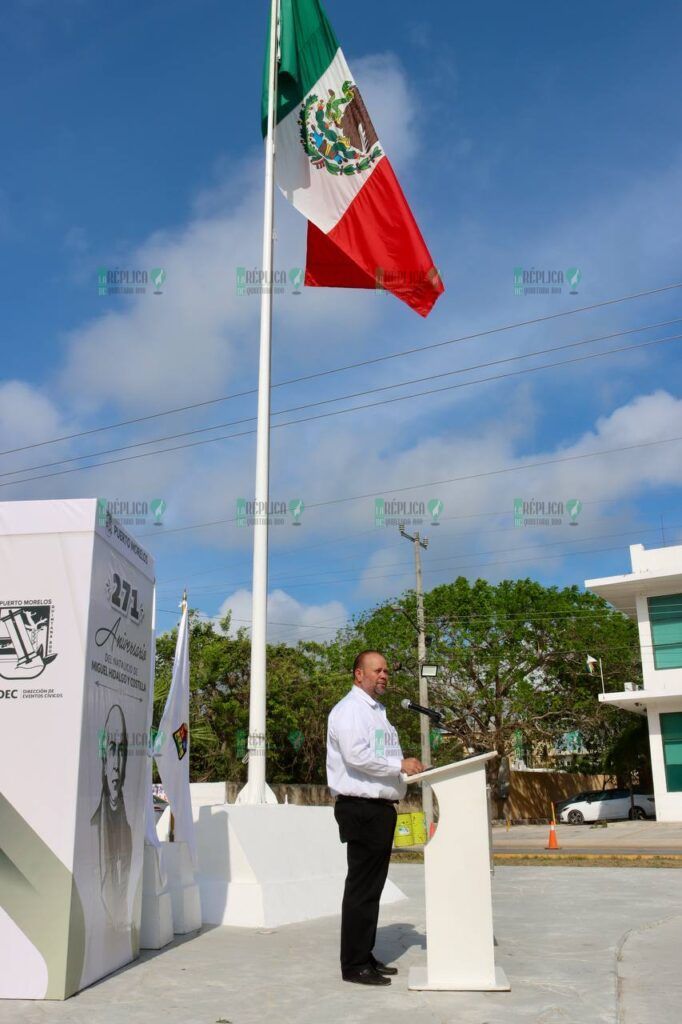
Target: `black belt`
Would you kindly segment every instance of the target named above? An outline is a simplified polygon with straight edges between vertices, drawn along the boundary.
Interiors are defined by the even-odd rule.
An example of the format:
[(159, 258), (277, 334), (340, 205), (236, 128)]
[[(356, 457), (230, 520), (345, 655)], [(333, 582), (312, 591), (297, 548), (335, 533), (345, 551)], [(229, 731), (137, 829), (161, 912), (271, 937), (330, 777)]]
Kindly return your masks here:
[(391, 800), (384, 798), (377, 798), (363, 797), (348, 795), (338, 795), (336, 798), (336, 802), (358, 801), (363, 802), (368, 802), (373, 804), (378, 803), (387, 804), (393, 806), (398, 805), (400, 801), (398, 800)]

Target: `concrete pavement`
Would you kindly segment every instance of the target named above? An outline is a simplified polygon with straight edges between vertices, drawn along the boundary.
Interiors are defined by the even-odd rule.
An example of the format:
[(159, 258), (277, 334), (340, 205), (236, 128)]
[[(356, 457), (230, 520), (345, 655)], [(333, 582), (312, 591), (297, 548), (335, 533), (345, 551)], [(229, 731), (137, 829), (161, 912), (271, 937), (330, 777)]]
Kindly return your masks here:
[[(564, 824), (556, 824), (558, 842), (565, 853), (621, 854), (636, 854), (640, 853), (670, 855), (682, 853), (682, 824), (647, 821), (620, 821), (607, 823), (607, 827), (575, 826)], [(495, 853), (542, 853), (547, 845), (549, 830), (548, 825), (514, 825), (507, 831), (504, 826), (493, 826), (493, 849)]]
[(262, 1024), (376, 1024), (377, 1019), (399, 1024), (630, 1024), (677, 1024), (682, 997), (679, 951), (682, 940), (682, 897), (678, 871), (599, 868), (553, 871), (543, 867), (498, 867), (493, 884), (497, 958), (513, 985), (510, 993), (420, 993), (407, 991), (408, 967), (423, 962), (425, 935), (422, 865), (393, 864), (390, 875), (410, 899), (383, 909), (376, 952), (384, 959), (395, 962), (401, 971), (390, 988), (368, 989), (341, 982), (337, 966), (339, 917), (269, 930), (213, 928), (152, 954), (63, 1003), (0, 1002), (0, 1024), (157, 1024), (171, 1020), (186, 1024)]

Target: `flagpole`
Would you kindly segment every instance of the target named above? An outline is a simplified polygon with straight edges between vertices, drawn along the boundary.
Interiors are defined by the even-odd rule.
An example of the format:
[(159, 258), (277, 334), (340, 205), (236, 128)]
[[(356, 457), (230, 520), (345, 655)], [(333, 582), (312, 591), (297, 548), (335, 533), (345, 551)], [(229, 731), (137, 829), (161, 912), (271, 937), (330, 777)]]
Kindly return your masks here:
[(255, 505), (252, 591), (251, 660), (247, 785), (238, 794), (237, 803), (260, 804), (270, 802), (274, 798), (266, 785), (266, 657), (268, 565), (269, 455), (270, 429), (270, 389), (274, 223), (275, 110), (279, 51), (279, 14), (280, 0), (271, 0), (270, 26), (268, 111), (265, 156), (265, 179), (261, 311), (256, 453)]

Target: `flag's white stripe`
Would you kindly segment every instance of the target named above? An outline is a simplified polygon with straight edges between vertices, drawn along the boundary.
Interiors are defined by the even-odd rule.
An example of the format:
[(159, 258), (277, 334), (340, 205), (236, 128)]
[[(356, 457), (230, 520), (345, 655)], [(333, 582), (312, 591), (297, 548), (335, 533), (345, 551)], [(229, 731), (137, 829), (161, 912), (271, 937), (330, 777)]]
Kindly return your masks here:
[[(308, 219), (314, 222), (323, 232), (328, 233), (341, 218), (355, 197), (367, 183), (379, 159), (366, 171), (349, 176), (332, 174), (324, 167), (320, 168), (314, 167), (301, 142), (299, 119), (302, 103), (278, 124), (276, 134), (276, 153), (275, 158), (277, 183), (288, 200)], [(343, 82), (353, 78), (342, 52), (339, 48), (331, 63), (308, 93), (327, 98), (330, 87), (340, 96)]]

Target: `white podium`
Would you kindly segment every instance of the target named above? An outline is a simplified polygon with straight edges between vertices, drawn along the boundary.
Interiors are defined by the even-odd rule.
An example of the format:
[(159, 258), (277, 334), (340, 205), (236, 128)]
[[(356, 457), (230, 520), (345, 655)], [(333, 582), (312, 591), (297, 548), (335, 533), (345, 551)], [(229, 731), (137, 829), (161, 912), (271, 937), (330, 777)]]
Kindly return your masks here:
[(409, 784), (423, 782), (431, 785), (438, 800), (440, 815), (437, 830), (424, 849), (427, 946), (427, 966), (410, 968), (408, 984), (410, 990), (509, 991), (510, 985), (503, 970), (495, 966), (490, 867), (490, 846), (486, 792), (485, 763), (498, 755), (490, 752), (406, 778)]

